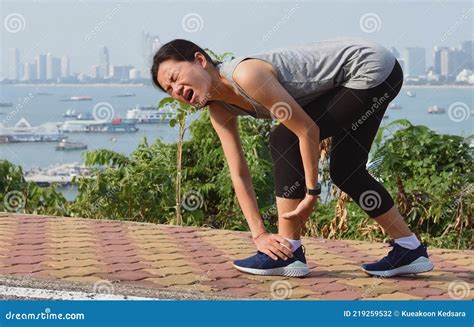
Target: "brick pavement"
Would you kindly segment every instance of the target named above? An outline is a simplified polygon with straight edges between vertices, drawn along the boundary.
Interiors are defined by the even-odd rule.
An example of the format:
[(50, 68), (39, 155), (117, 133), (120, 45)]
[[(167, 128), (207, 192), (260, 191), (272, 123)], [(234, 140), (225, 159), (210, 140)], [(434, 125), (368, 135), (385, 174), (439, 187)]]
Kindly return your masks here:
[(378, 259), (389, 251), (389, 244), (314, 238), (303, 238), (311, 274), (303, 278), (287, 278), (268, 276), (255, 276), (242, 273), (232, 268), (232, 260), (254, 254), (255, 250), (249, 233), (201, 228), (115, 221), (0, 213), (0, 276), (27, 276), (35, 279), (71, 281), (93, 285), (96, 291), (118, 284), (138, 287), (193, 292), (252, 299), (456, 299), (474, 299), (473, 251), (466, 251), (428, 248), (435, 267), (433, 271), (424, 274), (390, 278), (380, 278), (367, 276), (360, 268), (361, 263)]

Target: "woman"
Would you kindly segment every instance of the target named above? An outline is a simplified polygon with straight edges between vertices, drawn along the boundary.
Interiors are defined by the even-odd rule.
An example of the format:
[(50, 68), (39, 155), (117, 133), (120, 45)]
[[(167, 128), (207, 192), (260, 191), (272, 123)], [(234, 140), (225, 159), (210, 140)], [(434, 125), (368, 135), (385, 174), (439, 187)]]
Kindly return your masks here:
[[(250, 228), (257, 251), (256, 255), (234, 262), (234, 267), (248, 273), (262, 275), (302, 276), (309, 273), (300, 239), (301, 227), (309, 216), (320, 192), (320, 185), (317, 181), (318, 175), (319, 141), (332, 136), (332, 147), (330, 155), (330, 175), (333, 182), (348, 195), (394, 239), (393, 248), (386, 257), (374, 263), (364, 264), (363, 268), (368, 274), (387, 277), (401, 274), (425, 272), (433, 268), (425, 247), (410, 230), (400, 214), (387, 190), (366, 171), (366, 164), (370, 148), (387, 106), (400, 91), (403, 80), (401, 68), (395, 57), (386, 49), (375, 43), (355, 38), (337, 38), (288, 48), (282, 48), (224, 62), (213, 62), (204, 50), (192, 42), (178, 39), (165, 44), (155, 54), (151, 71), (154, 84), (178, 101), (197, 107), (208, 106), (211, 122), (220, 139), (229, 166), (234, 187), (241, 208)], [(237, 126), (237, 115), (250, 115), (255, 118), (279, 120), (280, 124), (271, 131), (270, 145), (274, 168), (275, 191), (278, 214), (278, 235), (266, 232), (257, 205), (250, 174), (242, 151)]]

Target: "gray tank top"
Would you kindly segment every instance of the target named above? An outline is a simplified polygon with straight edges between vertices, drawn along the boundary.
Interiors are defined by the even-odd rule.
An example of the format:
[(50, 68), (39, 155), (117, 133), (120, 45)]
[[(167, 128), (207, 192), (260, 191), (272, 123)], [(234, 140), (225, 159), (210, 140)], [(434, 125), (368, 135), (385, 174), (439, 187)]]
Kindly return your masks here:
[[(260, 59), (271, 63), (276, 69), (278, 80), (301, 107), (310, 102), (316, 97), (337, 86), (341, 85), (348, 88), (357, 89), (366, 89), (375, 87), (384, 81), (393, 69), (396, 59), (390, 51), (377, 43), (360, 38), (346, 38), (336, 38), (285, 48), (280, 48), (243, 57), (239, 57), (216, 65), (219, 71), (252, 106), (255, 112), (250, 114), (253, 118), (276, 119), (266, 108), (251, 97), (235, 82), (232, 76), (236, 67), (241, 61), (251, 58)], [(223, 107), (237, 115), (250, 115), (247, 111), (235, 105), (219, 101)]]

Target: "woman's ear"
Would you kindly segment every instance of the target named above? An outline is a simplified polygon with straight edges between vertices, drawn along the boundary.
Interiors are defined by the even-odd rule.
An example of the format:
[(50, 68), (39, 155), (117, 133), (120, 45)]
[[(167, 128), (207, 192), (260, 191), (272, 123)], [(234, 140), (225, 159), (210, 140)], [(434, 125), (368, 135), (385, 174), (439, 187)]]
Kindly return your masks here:
[(204, 68), (208, 67), (207, 66), (207, 60), (205, 56), (200, 52), (196, 52), (194, 55), (197, 62), (199, 64)]

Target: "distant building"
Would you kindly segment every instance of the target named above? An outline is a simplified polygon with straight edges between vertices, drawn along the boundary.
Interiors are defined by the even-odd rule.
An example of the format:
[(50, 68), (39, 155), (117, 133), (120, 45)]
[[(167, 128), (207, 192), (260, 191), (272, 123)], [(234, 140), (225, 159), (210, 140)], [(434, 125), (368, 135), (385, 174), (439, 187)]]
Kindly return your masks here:
[(132, 80), (140, 79), (141, 75), (139, 70), (135, 68), (134, 68), (130, 70), (129, 75), (129, 79)]
[(418, 47), (407, 47), (404, 52), (405, 68), (405, 75), (408, 77), (417, 77), (422, 76), (426, 74), (426, 63), (425, 59), (426, 53), (424, 48)]
[(93, 79), (97, 79), (101, 78), (100, 70), (100, 66), (96, 65), (93, 65), (91, 68), (91, 78)]
[(35, 57), (36, 71), (36, 79), (41, 81), (45, 81), (47, 77), (46, 74), (47, 67), (46, 62), (46, 55), (42, 54), (39, 55)]
[(61, 61), (59, 58), (55, 57), (50, 53), (48, 53), (46, 63), (47, 61), (47, 65), (46, 71), (47, 71), (46, 75), (46, 79), (52, 81), (57, 81), (60, 76), (61, 72)]
[(473, 40), (469, 40), (461, 43), (461, 49), (465, 54), (466, 62), (464, 66), (464, 68), (474, 70), (474, 42)]
[(102, 46), (100, 49), (99, 56), (99, 76), (104, 78), (108, 78), (110, 75), (110, 61), (108, 48), (106, 46)]
[(120, 80), (128, 80), (130, 75), (130, 72), (133, 68), (133, 66), (129, 65), (113, 65), (111, 69), (111, 76), (113, 79)]
[(8, 54), (9, 52), (9, 67), (8, 78), (15, 81), (19, 80), (21, 75), (20, 57), (20, 53), (18, 48), (10, 48)]
[(34, 63), (25, 62), (23, 65), (23, 73), (22, 80), (30, 82), (36, 80), (36, 64)]
[(142, 31), (142, 38), (141, 36), (142, 42), (142, 67), (141, 72), (149, 72), (152, 64), (152, 60), (155, 53), (161, 46), (161, 42), (159, 37), (155, 35), (151, 35), (149, 32)]
[(63, 56), (61, 59), (61, 78), (66, 78), (70, 77), (70, 61), (68, 56)]

